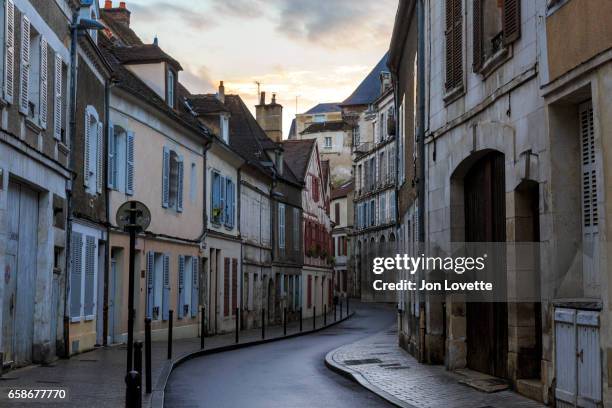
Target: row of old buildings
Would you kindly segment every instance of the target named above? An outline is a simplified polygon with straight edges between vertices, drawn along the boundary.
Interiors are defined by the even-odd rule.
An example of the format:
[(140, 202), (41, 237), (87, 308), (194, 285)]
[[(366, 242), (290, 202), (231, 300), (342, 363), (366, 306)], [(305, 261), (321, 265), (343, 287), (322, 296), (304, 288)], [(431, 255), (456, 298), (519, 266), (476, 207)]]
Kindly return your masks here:
[(137, 236), (135, 258), (135, 336), (142, 336), (145, 316), (151, 318), (153, 338), (165, 338), (172, 317), (175, 337), (197, 336), (203, 320), (206, 335), (253, 327), (282, 321), (285, 309), (290, 320), (330, 311), (337, 283), (333, 269), (334, 259), (331, 235), (331, 178), (329, 162), (322, 159), (318, 145), (311, 140), (282, 141), (282, 106), (262, 94), (254, 117), (239, 95), (226, 94), (222, 81), (215, 94), (193, 94), (181, 83), (181, 63), (162, 50), (157, 39), (148, 45), (130, 28), (131, 14), (125, 3), (107, 0), (101, 8), (96, 1), (60, 0), (2, 0), (0, 11), (0, 70), (0, 266), (4, 275), (0, 282), (0, 355), (4, 367), (14, 367), (82, 352), (96, 346), (124, 342), (127, 336), (129, 239), (116, 217), (119, 206), (133, 199), (145, 204), (152, 214), (149, 228)]

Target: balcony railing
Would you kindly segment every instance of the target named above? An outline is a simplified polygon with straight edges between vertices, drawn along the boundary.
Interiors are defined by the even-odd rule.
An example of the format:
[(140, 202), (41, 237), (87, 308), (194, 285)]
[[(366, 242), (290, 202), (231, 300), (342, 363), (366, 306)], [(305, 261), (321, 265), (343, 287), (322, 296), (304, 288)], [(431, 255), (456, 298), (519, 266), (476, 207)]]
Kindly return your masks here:
[(372, 149), (373, 145), (372, 142), (364, 142), (356, 146), (353, 146), (353, 152), (356, 153), (360, 154), (364, 154), (368, 152)]

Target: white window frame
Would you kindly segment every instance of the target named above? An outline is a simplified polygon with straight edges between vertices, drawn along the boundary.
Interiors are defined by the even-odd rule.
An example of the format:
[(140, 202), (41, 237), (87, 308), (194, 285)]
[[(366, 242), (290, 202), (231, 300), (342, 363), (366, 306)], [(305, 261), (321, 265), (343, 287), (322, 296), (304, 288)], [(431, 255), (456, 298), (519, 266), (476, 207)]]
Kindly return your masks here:
[[(96, 319), (97, 303), (98, 263), (98, 258), (99, 246), (98, 237), (81, 231), (75, 231), (76, 234), (80, 234), (81, 238), (80, 259), (80, 299), (79, 316), (72, 315), (72, 296), (69, 296), (70, 304), (70, 322), (75, 323), (85, 321), (90, 321)], [(86, 266), (87, 260), (87, 239), (89, 238), (93, 239), (94, 243), (93, 256), (93, 272), (92, 313), (93, 314), (85, 315), (85, 293), (87, 282)], [(73, 273), (73, 269), (71, 267), (71, 274)]]
[[(100, 189), (98, 187), (98, 173), (102, 166), (100, 166), (101, 156), (99, 150), (101, 147), (98, 132), (98, 127), (100, 123), (98, 112), (92, 105), (87, 105), (85, 112), (84, 135), (85, 137), (83, 147), (83, 172), (84, 184), (86, 188), (86, 192), (92, 195), (97, 194)], [(90, 118), (93, 118), (93, 125), (91, 122)]]
[(324, 148), (327, 149), (332, 149), (333, 147), (333, 140), (331, 136), (325, 136), (324, 139)]

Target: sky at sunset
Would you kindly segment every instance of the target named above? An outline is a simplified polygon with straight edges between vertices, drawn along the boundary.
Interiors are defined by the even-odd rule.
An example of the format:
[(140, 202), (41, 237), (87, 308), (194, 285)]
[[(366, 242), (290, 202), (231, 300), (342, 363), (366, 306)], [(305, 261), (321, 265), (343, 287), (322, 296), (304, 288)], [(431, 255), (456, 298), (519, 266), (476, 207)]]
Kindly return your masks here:
[(338, 102), (347, 97), (384, 54), (388, 48), (398, 0), (127, 0), (127, 6), (132, 13), (131, 27), (148, 44), (157, 36), (161, 48), (180, 61), (184, 69), (180, 80), (194, 93), (215, 92), (219, 81), (224, 80), (227, 93), (239, 93), (252, 110), (257, 98), (257, 81), (261, 83), (261, 90), (268, 94), (277, 93), (277, 100), (284, 105), (284, 137), (296, 112), (296, 95), (298, 100), (298, 112), (302, 112), (320, 102)]

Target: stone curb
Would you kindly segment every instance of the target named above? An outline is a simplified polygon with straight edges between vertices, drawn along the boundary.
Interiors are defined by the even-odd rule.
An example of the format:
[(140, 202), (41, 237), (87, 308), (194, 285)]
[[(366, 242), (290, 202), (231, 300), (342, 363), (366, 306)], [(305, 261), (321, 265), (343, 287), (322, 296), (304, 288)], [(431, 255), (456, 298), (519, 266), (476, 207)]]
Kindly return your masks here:
[(314, 330), (306, 330), (299, 332), (267, 339), (216, 347), (214, 348), (185, 353), (172, 360), (167, 361), (161, 371), (156, 383), (153, 388), (150, 399), (149, 407), (154, 408), (164, 408), (165, 388), (170, 375), (174, 369), (178, 367), (182, 364), (192, 359), (208, 355), (269, 343), (298, 337), (318, 332), (326, 329), (345, 321), (354, 315), (356, 311), (353, 311), (341, 319), (318, 328)]
[(357, 383), (383, 399), (397, 407), (404, 408), (417, 408), (417, 407), (399, 399), (369, 382), (362, 374), (342, 364), (334, 359), (336, 353), (343, 348), (364, 340), (363, 339), (337, 348), (327, 353), (325, 357), (325, 364), (327, 368), (348, 379)]

